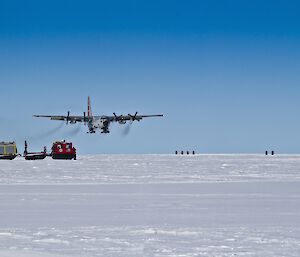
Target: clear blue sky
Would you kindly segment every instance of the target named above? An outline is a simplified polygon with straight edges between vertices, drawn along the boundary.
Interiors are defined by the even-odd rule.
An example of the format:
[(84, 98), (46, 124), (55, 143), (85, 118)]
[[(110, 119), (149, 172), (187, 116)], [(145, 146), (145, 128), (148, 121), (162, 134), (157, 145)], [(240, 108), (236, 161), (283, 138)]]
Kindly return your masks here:
[[(15, 139), (22, 153), (24, 139), (28, 139), (31, 150), (37, 150), (45, 144), (50, 147), (53, 140), (64, 138), (74, 141), (80, 153), (171, 153), (176, 150), (194, 150), (205, 153), (261, 152), (267, 149), (285, 153), (300, 153), (300, 43), (300, 1), (259, 1), (255, 0), (193, 1), (42, 1), (12, 1), (0, 1), (0, 87), (1, 91), (0, 140)], [(123, 127), (113, 123), (110, 135), (87, 135), (85, 127), (77, 134), (78, 126), (66, 126), (51, 134), (60, 125), (53, 121), (32, 118), (32, 114), (65, 114), (69, 109), (73, 115), (86, 111), (87, 95), (92, 97), (93, 114), (132, 113), (149, 114), (164, 113), (164, 119), (149, 119), (133, 124), (130, 135), (122, 136)]]

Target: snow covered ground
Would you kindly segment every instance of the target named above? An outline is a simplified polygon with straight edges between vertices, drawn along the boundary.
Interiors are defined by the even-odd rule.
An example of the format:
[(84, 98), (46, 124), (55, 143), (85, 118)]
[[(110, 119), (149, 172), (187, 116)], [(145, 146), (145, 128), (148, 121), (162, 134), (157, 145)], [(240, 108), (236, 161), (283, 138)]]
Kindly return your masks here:
[(257, 155), (206, 155), (186, 156), (164, 155), (100, 155), (82, 157), (75, 161), (56, 161), (49, 158), (43, 161), (26, 161), (20, 158), (13, 161), (0, 161), (0, 257), (63, 257), (122, 256), (126, 257), (181, 256), (300, 256), (300, 156), (294, 155), (271, 156)]

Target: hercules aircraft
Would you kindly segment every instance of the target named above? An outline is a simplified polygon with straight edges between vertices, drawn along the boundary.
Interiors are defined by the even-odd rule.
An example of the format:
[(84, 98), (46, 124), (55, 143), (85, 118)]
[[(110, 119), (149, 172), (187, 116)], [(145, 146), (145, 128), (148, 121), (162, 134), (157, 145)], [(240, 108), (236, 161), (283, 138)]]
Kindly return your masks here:
[(47, 115), (34, 115), (34, 117), (40, 117), (49, 118), (52, 120), (66, 121), (66, 124), (71, 123), (69, 124), (74, 124), (78, 122), (84, 122), (84, 125), (87, 125), (89, 130), (87, 133), (95, 133), (97, 129), (101, 130), (101, 133), (109, 133), (109, 126), (111, 122), (117, 122), (120, 124), (125, 124), (128, 122), (132, 123), (134, 121), (139, 121), (143, 119), (143, 118), (154, 117), (160, 117), (164, 116), (160, 114), (158, 115), (138, 115), (137, 111), (134, 115), (129, 114), (127, 115), (122, 115), (118, 116), (114, 113), (113, 112), (113, 116), (93, 116), (92, 113), (91, 108), (90, 97), (88, 97), (88, 105), (87, 116), (85, 112), (84, 111), (83, 116), (70, 116), (70, 111), (68, 111), (67, 116)]

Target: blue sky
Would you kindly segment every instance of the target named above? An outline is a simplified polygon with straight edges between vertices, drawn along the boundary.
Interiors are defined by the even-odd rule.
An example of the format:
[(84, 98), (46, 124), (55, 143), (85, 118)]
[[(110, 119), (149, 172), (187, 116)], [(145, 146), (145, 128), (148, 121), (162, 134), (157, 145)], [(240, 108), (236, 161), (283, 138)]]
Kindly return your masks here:
[[(12, 139), (17, 141), (22, 152), (24, 138), (28, 140), (31, 148), (36, 151), (45, 144), (50, 147), (53, 140), (64, 138), (74, 141), (80, 153), (171, 153), (177, 150), (195, 150), (204, 153), (249, 153), (262, 152), (266, 149), (284, 153), (300, 153), (300, 122), (298, 117), (300, 89), (300, 20), (299, 16), (300, 4), (296, 1), (115, 1), (0, 1), (0, 83), (2, 106), (0, 135), (3, 140)], [(87, 95), (92, 97), (93, 114), (132, 113), (149, 114), (164, 113), (164, 119), (149, 119), (133, 124), (129, 135), (123, 136), (123, 127), (113, 123), (110, 135), (87, 135), (84, 128), (65, 126), (52, 133), (60, 124), (53, 121), (32, 118), (32, 114), (65, 114), (69, 109), (73, 115), (86, 111)]]

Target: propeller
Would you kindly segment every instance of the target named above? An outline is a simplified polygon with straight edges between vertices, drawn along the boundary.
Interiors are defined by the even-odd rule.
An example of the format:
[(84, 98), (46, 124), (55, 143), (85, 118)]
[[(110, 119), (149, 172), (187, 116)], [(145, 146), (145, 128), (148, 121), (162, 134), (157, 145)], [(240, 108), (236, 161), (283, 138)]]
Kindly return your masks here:
[(70, 118), (70, 111), (68, 111), (66, 119), (66, 124), (68, 124), (70, 119), (69, 116)]
[(83, 113), (84, 119), (83, 118), (84, 121), (84, 125), (86, 125), (86, 112)]
[(114, 116), (116, 120), (117, 121), (121, 124), (125, 124), (127, 122), (123, 120), (123, 115), (117, 116), (116, 113), (113, 113)]
[(130, 133), (132, 123), (134, 122), (132, 121), (138, 120), (136, 121), (140, 121), (140, 118), (137, 118), (138, 111), (137, 113), (136, 111), (134, 115), (128, 114), (128, 115), (130, 118), (130, 122), (125, 128), (123, 132), (123, 135), (126, 136)]
[(137, 119), (137, 115), (138, 113), (137, 111), (134, 115), (128, 114), (128, 115), (131, 119), (131, 121), (135, 121), (135, 120), (139, 121), (139, 119)]

